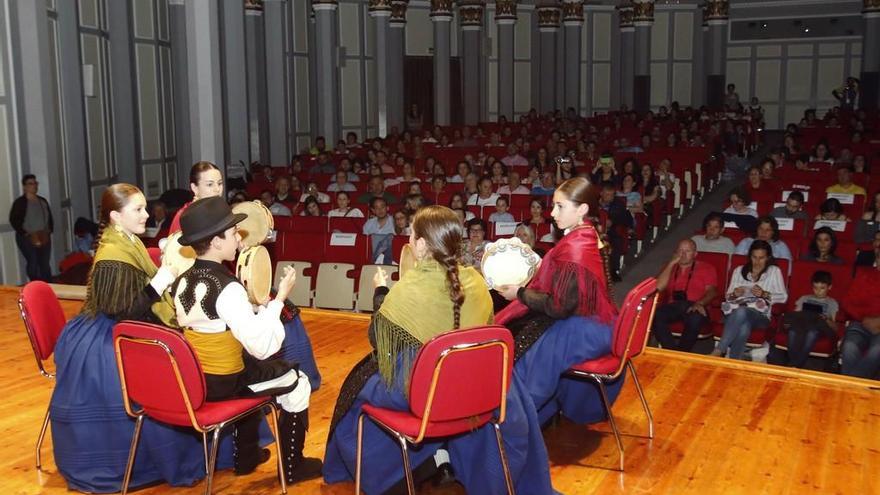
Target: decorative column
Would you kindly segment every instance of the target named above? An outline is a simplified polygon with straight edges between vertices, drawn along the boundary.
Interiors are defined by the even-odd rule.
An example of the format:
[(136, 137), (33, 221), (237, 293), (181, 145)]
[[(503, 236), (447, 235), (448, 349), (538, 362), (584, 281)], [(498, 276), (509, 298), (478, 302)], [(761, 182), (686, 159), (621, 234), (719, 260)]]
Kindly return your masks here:
[(620, 65), (621, 96), (620, 99), (621, 105), (631, 110), (633, 105), (635, 66), (634, 55), (635, 51), (634, 46), (634, 38), (635, 28), (633, 22), (633, 6), (630, 0), (624, 0), (624, 2), (618, 6), (618, 13), (620, 33)]
[(314, 45), (315, 53), (317, 99), (317, 133), (325, 138), (326, 142), (331, 144), (336, 142), (338, 131), (338, 106), (339, 96), (337, 70), (337, 57), (338, 47), (337, 26), (338, 22), (337, 15), (338, 4), (336, 0), (312, 0), (312, 7), (315, 14), (315, 41)]
[(859, 104), (861, 109), (877, 109), (880, 105), (880, 0), (863, 0), (863, 17), (865, 22), (862, 49), (862, 70), (860, 76), (861, 83)]
[(634, 81), (633, 108), (639, 112), (647, 112), (650, 107), (650, 57), (651, 29), (654, 19), (654, 0), (633, 0), (633, 24), (635, 28), (634, 39)]
[(187, 52), (186, 23), (186, 16), (184, 0), (169, 0), (169, 17), (171, 48), (171, 73), (173, 93), (172, 93), (174, 113), (175, 140), (177, 156), (177, 184), (184, 185), (189, 182), (189, 168), (193, 163), (190, 139), (190, 129)]
[(265, 45), (265, 72), (267, 107), (268, 133), (268, 149), (269, 165), (280, 166), (288, 164), (291, 157), (289, 149), (288, 114), (286, 78), (285, 30), (284, 26), (285, 0), (265, 0), (263, 20)]
[(391, 14), (389, 22), (388, 51), (388, 61), (389, 71), (388, 76), (390, 97), (388, 106), (389, 112), (388, 122), (390, 127), (396, 127), (402, 131), (405, 126), (405, 117), (406, 111), (404, 103), (405, 86), (404, 81), (405, 37), (406, 16), (408, 0), (391, 0)]
[[(134, 80), (134, 63), (132, 59), (132, 31), (129, 26), (132, 4), (128, 2), (105, 2), (108, 19), (109, 41), (109, 81), (123, 81), (123, 83), (112, 85), (111, 97), (112, 113), (116, 116), (124, 116), (128, 118), (114, 118), (112, 123), (116, 169), (116, 180), (133, 184), (139, 184), (139, 176), (137, 164), (136, 118), (135, 105), (136, 97), (133, 84), (125, 84)], [(188, 140), (192, 140), (192, 136), (188, 136)]]
[(708, 26), (705, 9), (700, 6), (699, 11), (702, 18), (702, 27), (694, 29), (693, 72), (692, 102), (694, 107), (706, 104), (707, 71), (708, 63), (708, 57), (710, 53), (709, 45)]
[(560, 22), (561, 12), (555, 0), (551, 0), (537, 7), (538, 15), (540, 54), (539, 69), (540, 73), (539, 88), (539, 111), (543, 113), (550, 112), (556, 109), (556, 80), (557, 76), (556, 57), (556, 38)]
[(450, 43), (451, 29), (450, 25), (453, 17), (452, 0), (432, 0), (430, 17), (433, 23), (434, 39), (434, 52), (433, 56), (434, 68), (434, 125), (449, 125), (451, 120), (450, 79), (450, 56), (451, 48)]
[(242, 96), (247, 94), (247, 81), (245, 55), (245, 7), (240, 1), (226, 0), (220, 3), (222, 35), (223, 74), (224, 82), (223, 86), (224, 130), (228, 163), (248, 162), (250, 156), (248, 142), (248, 114), (247, 99)]
[(723, 104), (726, 83), (725, 78), (729, 12), (729, 0), (707, 0), (705, 7), (705, 20), (708, 27), (706, 39), (709, 53), (706, 60), (709, 64), (705, 66), (707, 77), (706, 87), (707, 91), (707, 104), (713, 108), (720, 108)]
[(463, 89), (464, 119), (465, 125), (473, 125), (479, 123), (481, 111), (481, 94), (482, 83), (480, 75), (480, 66), (482, 50), (482, 27), (485, 4), (484, 0), (459, 0), (459, 13), (462, 32)]
[(511, 122), (514, 116), (514, 59), (515, 41), (514, 32), (517, 19), (517, 0), (496, 0), (495, 19), (497, 26), (498, 72), (498, 117), (504, 116)]
[(389, 63), (389, 22), (391, 14), (391, 0), (369, 0), (369, 15), (373, 20), (374, 24), (375, 46), (374, 50), (375, 56), (375, 94), (378, 116), (378, 130), (379, 136), (387, 136), (389, 132), (389, 100), (392, 96), (389, 85), (390, 68)]
[(246, 0), (245, 7), (245, 31), (247, 91), (249, 159), (247, 163), (258, 161), (262, 163), (270, 163), (269, 141), (268, 104), (266, 85), (266, 60), (263, 0)]
[[(565, 35), (565, 58), (564, 79), (565, 83), (564, 98), (564, 105), (566, 112), (570, 107), (580, 114), (581, 74), (580, 66), (581, 60), (581, 39), (584, 22), (584, 10), (582, 0), (564, 0), (562, 12)], [(588, 68), (587, 78), (589, 82), (591, 72)]]
[(212, 0), (190, 0), (185, 3), (186, 15), (190, 129), (193, 157), (195, 161), (203, 160), (212, 162), (222, 167), (226, 162), (224, 150), (223, 133), (222, 90), (219, 24), (219, 4)]

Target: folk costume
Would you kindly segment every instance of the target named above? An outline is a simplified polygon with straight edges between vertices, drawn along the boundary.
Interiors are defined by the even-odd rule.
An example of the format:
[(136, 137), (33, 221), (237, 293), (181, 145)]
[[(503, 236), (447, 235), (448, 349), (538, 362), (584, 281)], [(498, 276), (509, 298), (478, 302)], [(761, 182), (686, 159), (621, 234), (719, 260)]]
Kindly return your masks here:
[[(357, 421), (363, 403), (401, 410), (409, 410), (408, 383), (414, 358), (423, 344), (435, 336), (453, 329), (453, 304), (449, 298), (445, 267), (433, 259), (420, 260), (392, 289), (377, 288), (374, 306), (378, 308), (370, 324), (369, 335), (376, 352), (369, 355), (355, 366), (343, 384), (331, 424), (324, 460), (324, 480), (329, 483), (352, 480), (355, 473)], [(549, 472), (549, 462), (534, 407), (523, 391), (521, 383), (514, 379), (508, 392), (506, 421), (501, 425), (505, 448), (516, 489), (519, 493), (552, 494)], [(456, 476), (468, 493), (494, 494), (507, 493), (492, 425), (485, 425), (473, 432), (440, 442), (425, 441), (416, 449), (408, 450), (413, 466), (434, 462), (433, 455), (441, 447), (448, 450)], [(399, 448), (395, 440), (370, 421), (364, 421), (362, 488), (368, 494), (383, 493), (401, 484), (404, 474)], [(473, 268), (459, 265), (459, 277), (465, 298), (460, 310), (460, 328), (489, 324), (492, 320), (492, 302), (482, 276)]]
[[(121, 486), (135, 421), (127, 415), (124, 408), (112, 337), (113, 326), (123, 318), (173, 325), (174, 311), (165, 289), (174, 279), (168, 269), (157, 269), (150, 259), (140, 239), (112, 226), (104, 229), (89, 278), (87, 296), (82, 312), (65, 326), (55, 347), (56, 383), (50, 404), (54, 457), (57, 467), (71, 489), (96, 493), (118, 492)], [(164, 480), (172, 485), (190, 486), (205, 476), (201, 439), (190, 429), (180, 429), (154, 422), (148, 418), (144, 423), (131, 482), (132, 487)], [(220, 466), (230, 463), (221, 457)]]
[[(302, 479), (305, 462), (302, 452), (308, 427), (308, 407), (311, 387), (307, 376), (298, 369), (298, 365), (283, 359), (269, 359), (281, 349), (285, 334), (280, 316), (284, 303), (273, 300), (255, 311), (244, 287), (223, 264), (200, 258), (179, 277), (172, 288), (177, 319), (186, 339), (194, 349), (204, 371), (208, 402), (238, 397), (259, 396), (274, 396), (281, 409), (279, 438), (286, 477), (291, 483)], [(181, 218), (183, 233), (179, 243), (186, 245), (212, 238), (245, 219), (246, 214), (234, 214), (222, 198), (214, 197), (196, 201)], [(235, 450), (234, 465), (237, 473), (249, 473), (262, 461), (258, 433), (263, 418), (260, 413), (236, 423), (234, 437)]]
[[(568, 418), (580, 423), (596, 422), (604, 419), (605, 411), (596, 388), (591, 384), (561, 376), (574, 364), (606, 354), (610, 350), (612, 327), (618, 313), (608, 291), (606, 272), (600, 252), (602, 245), (597, 232), (591, 223), (587, 222), (570, 230), (544, 257), (536, 275), (528, 285), (518, 291), (517, 299), (496, 315), (496, 322), (509, 327), (515, 338), (515, 360), (514, 374), (522, 380), (531, 396), (542, 424), (561, 410)], [(615, 400), (624, 380), (619, 380), (608, 388), (610, 400)]]

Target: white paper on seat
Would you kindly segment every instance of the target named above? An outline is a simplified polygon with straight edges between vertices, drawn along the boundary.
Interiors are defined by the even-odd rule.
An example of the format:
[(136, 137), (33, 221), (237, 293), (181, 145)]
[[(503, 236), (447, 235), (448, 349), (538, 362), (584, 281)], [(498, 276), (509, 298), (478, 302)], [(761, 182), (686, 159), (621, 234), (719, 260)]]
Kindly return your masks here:
[(838, 200), (842, 204), (854, 204), (854, 195), (846, 193), (828, 193), (826, 198), (830, 199), (833, 198)]
[(356, 243), (357, 234), (352, 233), (335, 232), (331, 234), (330, 245), (333, 246), (354, 246)]
[[(803, 194), (804, 198), (804, 202), (808, 202), (809, 200), (809, 191), (804, 190), (800, 189), (796, 189), (799, 191)], [(789, 190), (785, 190), (782, 194), (782, 201), (787, 201), (789, 194), (793, 191)]]
[(495, 222), (495, 234), (499, 236), (506, 235), (513, 235), (517, 226), (517, 222)]
[(840, 220), (819, 220), (814, 223), (814, 230), (826, 226), (837, 232), (844, 232), (846, 229), (846, 221)]
[(780, 230), (793, 231), (794, 223), (794, 218), (776, 218), (779, 229)]

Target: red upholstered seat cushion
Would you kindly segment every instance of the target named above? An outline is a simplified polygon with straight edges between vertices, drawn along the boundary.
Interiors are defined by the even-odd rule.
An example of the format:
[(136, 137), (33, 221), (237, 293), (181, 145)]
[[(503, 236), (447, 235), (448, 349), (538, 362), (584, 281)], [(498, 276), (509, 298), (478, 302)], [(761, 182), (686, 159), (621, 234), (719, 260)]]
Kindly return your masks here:
[[(414, 437), (418, 435), (421, 424), (422, 418), (415, 416), (408, 411), (403, 411), (380, 408), (367, 404), (363, 404), (363, 412), (395, 430), (407, 436)], [(448, 421), (429, 422), (425, 436), (430, 438), (450, 436), (474, 430), (487, 423), (492, 417), (493, 413), (486, 413), (473, 418)]]
[(603, 374), (612, 374), (617, 371), (617, 370), (620, 365), (620, 357), (613, 356), (609, 354), (595, 359), (582, 362), (571, 367), (572, 370), (588, 373)]
[[(196, 418), (200, 426), (213, 425), (227, 420), (253, 408), (270, 401), (272, 397), (256, 397), (252, 398), (233, 399), (216, 402), (206, 402), (195, 412)], [(185, 411), (166, 411), (153, 409), (146, 411), (149, 416), (163, 422), (180, 426), (193, 426)]]

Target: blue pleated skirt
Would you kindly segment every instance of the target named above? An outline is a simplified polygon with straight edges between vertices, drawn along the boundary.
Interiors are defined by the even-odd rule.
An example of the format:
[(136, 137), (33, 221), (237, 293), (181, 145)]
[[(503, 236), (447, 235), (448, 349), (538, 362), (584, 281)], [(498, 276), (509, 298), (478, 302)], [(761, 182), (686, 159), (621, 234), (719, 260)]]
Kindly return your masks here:
[(290, 320), (284, 323), (285, 336), (279, 356), (283, 359), (300, 364), (299, 368), (309, 379), (312, 392), (317, 391), (321, 384), (321, 376), (316, 363), (310, 339), (299, 315), (297, 314)]

